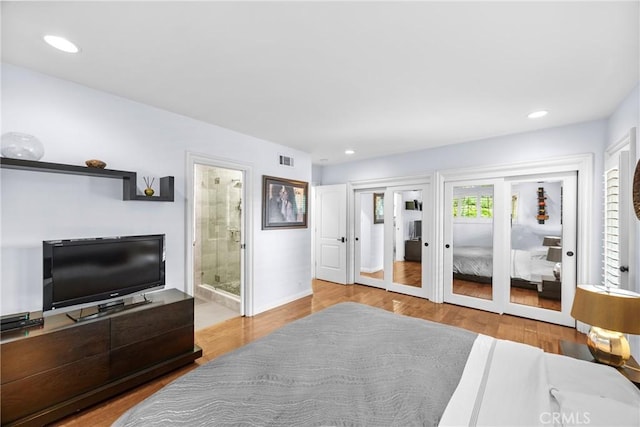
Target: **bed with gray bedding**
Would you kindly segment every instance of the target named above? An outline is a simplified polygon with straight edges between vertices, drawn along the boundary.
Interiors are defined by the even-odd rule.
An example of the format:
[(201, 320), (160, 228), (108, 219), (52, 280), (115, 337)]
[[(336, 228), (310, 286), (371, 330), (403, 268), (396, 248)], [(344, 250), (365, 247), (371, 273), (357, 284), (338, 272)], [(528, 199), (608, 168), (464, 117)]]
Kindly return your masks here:
[(420, 319), (403, 316), (357, 303), (341, 303), (296, 321), (258, 340), (194, 369), (129, 410), (116, 421), (115, 426), (431, 426), (528, 426), (539, 425), (640, 426), (640, 390), (614, 368), (545, 352), (538, 348)]
[(468, 331), (418, 319), (397, 315), (384, 310), (355, 303), (341, 303), (289, 324), (265, 337), (218, 358), (188, 373), (123, 415), (114, 425), (120, 426), (189, 425), (306, 426), (325, 425), (394, 426), (437, 425), (444, 410), (459, 381), (476, 335)]

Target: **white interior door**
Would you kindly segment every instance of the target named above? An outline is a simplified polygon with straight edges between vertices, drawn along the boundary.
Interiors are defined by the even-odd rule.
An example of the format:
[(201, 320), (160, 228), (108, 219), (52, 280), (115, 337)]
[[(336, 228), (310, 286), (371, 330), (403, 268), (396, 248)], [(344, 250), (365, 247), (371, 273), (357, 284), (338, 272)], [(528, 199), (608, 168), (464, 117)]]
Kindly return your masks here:
[(604, 175), (605, 188), (604, 227), (603, 281), (607, 286), (620, 287), (626, 289), (633, 289), (633, 284), (637, 277), (637, 268), (632, 261), (635, 257), (636, 218), (633, 208), (633, 193), (632, 189), (635, 164), (635, 127), (618, 142), (608, 147), (605, 154)]
[(319, 186), (315, 188), (315, 234), (316, 278), (342, 284), (347, 284), (347, 232), (346, 228), (347, 220), (347, 196), (346, 183), (337, 185)]

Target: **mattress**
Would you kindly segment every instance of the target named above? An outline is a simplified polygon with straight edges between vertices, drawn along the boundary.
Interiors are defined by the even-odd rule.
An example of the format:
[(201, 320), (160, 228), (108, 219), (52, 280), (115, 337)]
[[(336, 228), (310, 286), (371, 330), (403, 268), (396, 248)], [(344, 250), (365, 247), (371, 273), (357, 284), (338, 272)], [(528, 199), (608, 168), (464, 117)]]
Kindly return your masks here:
[[(525, 250), (516, 249), (511, 250), (510, 265), (511, 278), (532, 282), (542, 282), (542, 275), (552, 275), (555, 263), (546, 260), (546, 251), (540, 250)], [(493, 277), (493, 248), (489, 247), (454, 246), (453, 253), (453, 273), (460, 274), (471, 276), (488, 277)]]
[(396, 314), (357, 303), (341, 303), (291, 323), (265, 337), (207, 363), (179, 378), (125, 413), (115, 422), (114, 426), (318, 426), (339, 425), (343, 426), (554, 425), (554, 421), (580, 413), (582, 423), (588, 417), (591, 425), (615, 425), (598, 423), (615, 421), (617, 425), (639, 425), (640, 391), (613, 368), (544, 353), (538, 348), (479, 335), (462, 329)]

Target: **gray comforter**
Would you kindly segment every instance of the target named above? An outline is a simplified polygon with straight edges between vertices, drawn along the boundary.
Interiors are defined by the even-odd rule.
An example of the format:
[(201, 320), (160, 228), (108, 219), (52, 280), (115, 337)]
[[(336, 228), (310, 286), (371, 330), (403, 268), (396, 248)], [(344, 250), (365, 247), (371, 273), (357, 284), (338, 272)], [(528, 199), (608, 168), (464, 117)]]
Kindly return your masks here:
[(355, 303), (341, 303), (291, 323), (265, 337), (218, 358), (184, 375), (124, 414), (114, 425), (119, 426), (221, 426), (228, 425), (261, 426), (399, 426), (437, 425), (450, 397), (457, 386), (476, 334), (461, 329), (391, 313), (384, 310)]

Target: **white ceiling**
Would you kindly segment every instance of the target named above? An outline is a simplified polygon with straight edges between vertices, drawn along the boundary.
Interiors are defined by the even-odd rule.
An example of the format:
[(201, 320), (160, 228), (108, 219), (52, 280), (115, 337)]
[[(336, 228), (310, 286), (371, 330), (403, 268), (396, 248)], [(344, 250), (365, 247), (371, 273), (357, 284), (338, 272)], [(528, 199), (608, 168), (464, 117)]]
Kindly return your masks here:
[[(253, 136), (309, 152), (315, 164), (332, 164), (608, 117), (639, 81), (639, 2), (419, 2), (260, 1), (256, 2), (121, 2), (2, 2), (2, 60)], [(56, 51), (41, 41), (44, 34), (63, 35), (80, 46), (81, 54), (73, 55)], [(546, 108), (550, 115), (538, 120), (527, 119), (528, 112)], [(357, 151), (352, 157), (343, 153), (347, 147)]]

